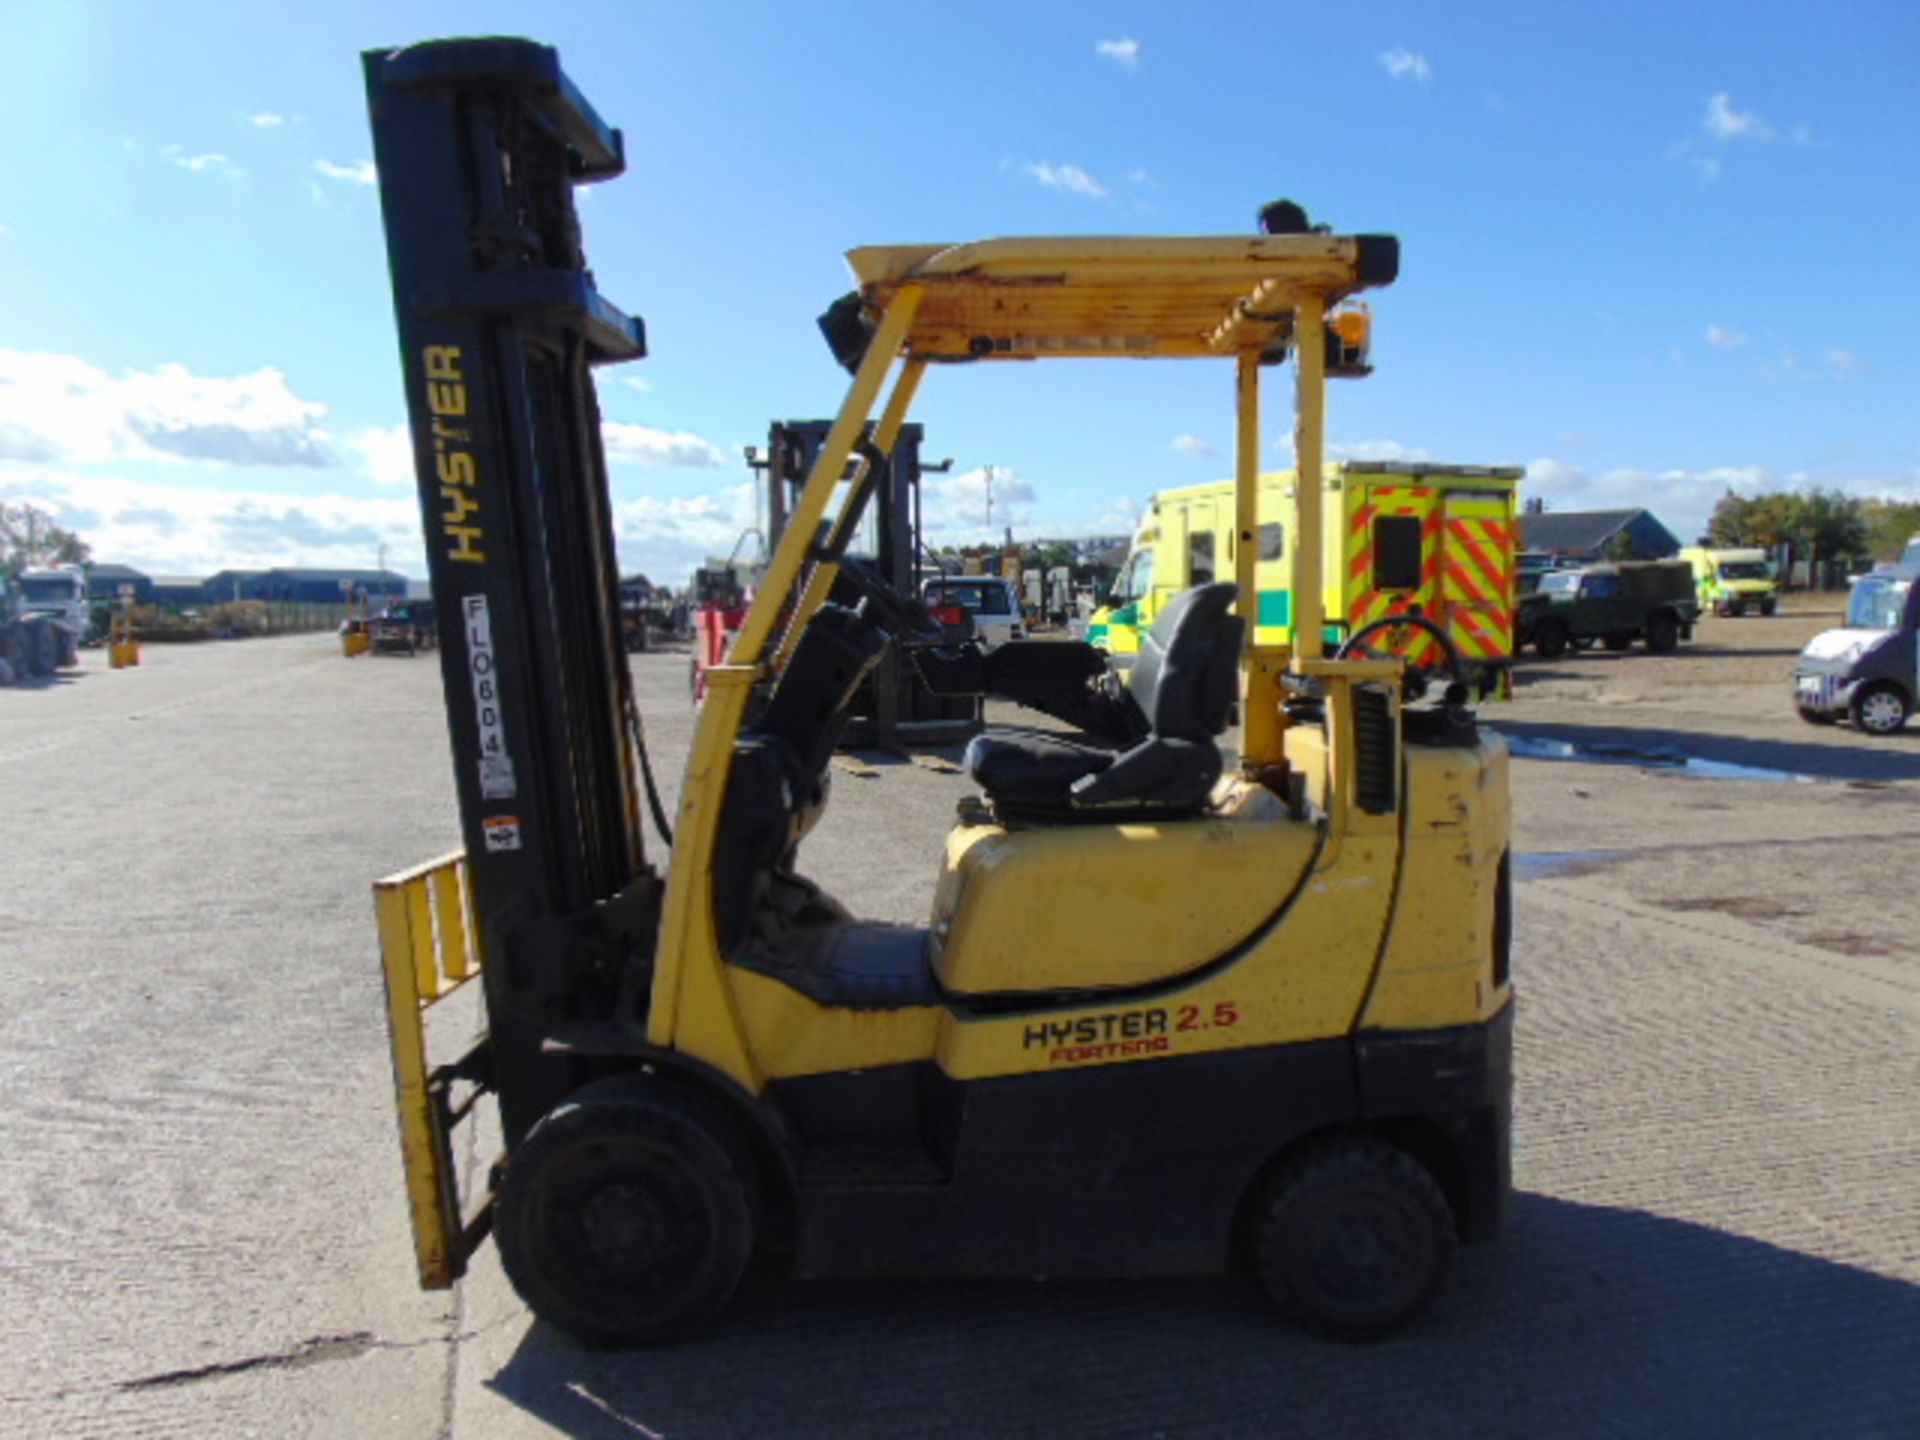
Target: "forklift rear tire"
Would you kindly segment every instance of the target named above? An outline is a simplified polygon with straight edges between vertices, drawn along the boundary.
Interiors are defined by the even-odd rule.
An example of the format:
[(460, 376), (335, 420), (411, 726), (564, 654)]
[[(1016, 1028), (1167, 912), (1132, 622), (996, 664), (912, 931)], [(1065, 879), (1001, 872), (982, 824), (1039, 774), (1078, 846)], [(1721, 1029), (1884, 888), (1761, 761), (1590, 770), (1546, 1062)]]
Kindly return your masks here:
[(619, 1347), (672, 1342), (713, 1320), (731, 1299), (754, 1253), (758, 1211), (755, 1170), (750, 1147), (721, 1107), (693, 1092), (645, 1075), (595, 1082), (574, 1093), (536, 1124), (509, 1159), (496, 1213), (496, 1236), (504, 1268), (520, 1295), (540, 1318), (588, 1346)]
[(1450, 1266), (1457, 1245), (1455, 1220), (1445, 1196), (1428, 1170), (1405, 1151), (1373, 1138), (1351, 1137), (1313, 1146), (1285, 1164), (1272, 1183), (1259, 1216), (1256, 1260), (1259, 1277), (1281, 1310), (1309, 1333), (1352, 1342), (1379, 1339), (1405, 1327), (1433, 1300)]

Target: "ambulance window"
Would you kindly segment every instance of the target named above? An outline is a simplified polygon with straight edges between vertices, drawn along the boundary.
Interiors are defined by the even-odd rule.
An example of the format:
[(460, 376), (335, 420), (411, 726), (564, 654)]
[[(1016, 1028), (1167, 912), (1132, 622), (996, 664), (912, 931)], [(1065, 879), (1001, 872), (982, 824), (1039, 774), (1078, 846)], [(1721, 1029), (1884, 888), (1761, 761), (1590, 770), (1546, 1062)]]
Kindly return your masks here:
[(1284, 526), (1278, 522), (1269, 522), (1259, 526), (1258, 539), (1258, 558), (1261, 562), (1278, 561), (1284, 557)]
[(1212, 531), (1191, 532), (1189, 539), (1189, 583), (1195, 586), (1213, 583), (1215, 574), (1214, 551), (1214, 536)]
[(1418, 516), (1389, 515), (1377, 517), (1374, 522), (1374, 588), (1378, 590), (1418, 590), (1422, 582), (1422, 565), (1421, 546), (1422, 523)]

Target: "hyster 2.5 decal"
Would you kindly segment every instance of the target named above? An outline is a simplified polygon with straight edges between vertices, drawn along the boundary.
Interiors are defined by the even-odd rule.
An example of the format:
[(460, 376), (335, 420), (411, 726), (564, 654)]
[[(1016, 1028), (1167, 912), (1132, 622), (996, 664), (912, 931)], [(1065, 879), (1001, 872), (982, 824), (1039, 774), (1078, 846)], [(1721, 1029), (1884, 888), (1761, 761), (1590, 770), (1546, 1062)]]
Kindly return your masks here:
[(1049, 1065), (1072, 1064), (1167, 1052), (1175, 1048), (1178, 1034), (1235, 1026), (1240, 1018), (1235, 1001), (1220, 1001), (1208, 1008), (1199, 1005), (1159, 1006), (1106, 1012), (1063, 1020), (1030, 1022), (1023, 1033), (1023, 1048), (1047, 1050)]

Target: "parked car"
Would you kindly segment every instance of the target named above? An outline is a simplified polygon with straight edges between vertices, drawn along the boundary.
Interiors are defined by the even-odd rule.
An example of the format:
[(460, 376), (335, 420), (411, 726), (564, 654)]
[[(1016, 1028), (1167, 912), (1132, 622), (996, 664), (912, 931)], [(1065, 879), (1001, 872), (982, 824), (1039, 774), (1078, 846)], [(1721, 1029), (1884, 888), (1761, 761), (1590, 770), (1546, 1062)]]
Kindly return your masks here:
[(437, 641), (437, 618), (433, 600), (415, 600), (393, 602), (365, 622), (373, 652), (416, 654), (419, 650), (433, 648)]
[(1920, 558), (1913, 564), (1879, 569), (1856, 579), (1849, 598), (1845, 627), (1820, 633), (1808, 642), (1795, 664), (1794, 683), (1795, 706), (1809, 723), (1830, 723), (1845, 717), (1859, 730), (1874, 734), (1891, 734), (1904, 727), (1915, 708), (1917, 690), (1916, 663), (1920, 653)]
[(1679, 561), (1646, 561), (1588, 565), (1575, 569), (1555, 570), (1541, 576), (1537, 590), (1521, 599), (1517, 607), (1515, 652), (1529, 644), (1544, 658), (1558, 657), (1570, 647), (1599, 641), (1609, 650), (1624, 650), (1640, 639), (1655, 653), (1670, 653), (1682, 638), (1689, 638), (1700, 613), (1690, 564)]
[(1012, 581), (996, 576), (941, 576), (927, 579), (922, 585), (922, 599), (929, 608), (956, 607), (966, 612), (983, 650), (989, 651), (1011, 640), (1023, 638), (1026, 632), (1018, 596)]

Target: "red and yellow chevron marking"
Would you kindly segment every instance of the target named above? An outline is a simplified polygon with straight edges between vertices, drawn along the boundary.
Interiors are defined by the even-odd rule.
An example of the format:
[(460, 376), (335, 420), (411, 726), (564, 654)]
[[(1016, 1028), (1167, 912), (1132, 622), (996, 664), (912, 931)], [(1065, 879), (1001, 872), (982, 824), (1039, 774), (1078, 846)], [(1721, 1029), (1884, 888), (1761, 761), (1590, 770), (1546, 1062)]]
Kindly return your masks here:
[[(1441, 519), (1434, 505), (1436, 490), (1429, 486), (1374, 488), (1356, 507), (1350, 518), (1346, 541), (1348, 617), (1351, 629), (1406, 611), (1417, 604), (1424, 615), (1435, 611), (1435, 586), (1440, 576), (1435, 540), (1440, 533)], [(1381, 515), (1417, 515), (1422, 519), (1423, 570), (1419, 590), (1382, 592), (1373, 588), (1373, 521)], [(1435, 642), (1423, 630), (1407, 627), (1378, 634), (1369, 647), (1383, 653), (1398, 653), (1417, 666), (1437, 660)]]
[(1450, 516), (1445, 521), (1446, 543), (1439, 549), (1447, 614), (1445, 623), (1463, 657), (1495, 659), (1511, 654), (1513, 529), (1504, 520)]
[[(1435, 487), (1414, 486), (1370, 491), (1350, 514), (1344, 547), (1347, 619), (1351, 629), (1407, 611), (1416, 605), (1446, 630), (1464, 658), (1501, 660), (1512, 654), (1514, 527), (1503, 514), (1460, 514)], [(1384, 593), (1372, 588), (1373, 522), (1380, 515), (1411, 515), (1422, 518), (1422, 583), (1416, 591)], [(1424, 631), (1408, 627), (1380, 635), (1377, 648), (1404, 655), (1414, 665), (1439, 663), (1438, 646)], [(1490, 508), (1471, 502), (1464, 509)]]

